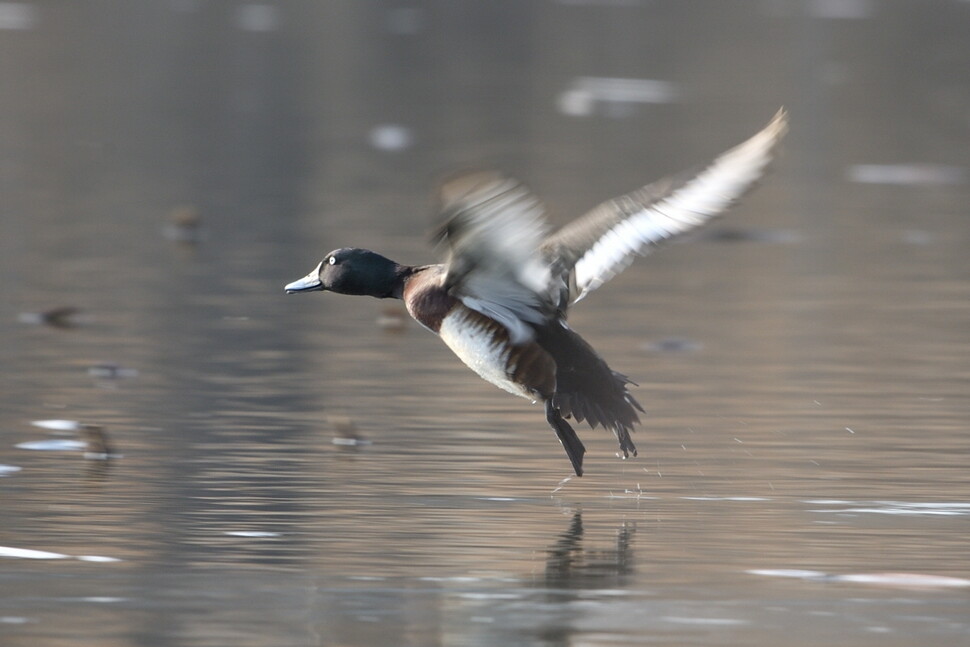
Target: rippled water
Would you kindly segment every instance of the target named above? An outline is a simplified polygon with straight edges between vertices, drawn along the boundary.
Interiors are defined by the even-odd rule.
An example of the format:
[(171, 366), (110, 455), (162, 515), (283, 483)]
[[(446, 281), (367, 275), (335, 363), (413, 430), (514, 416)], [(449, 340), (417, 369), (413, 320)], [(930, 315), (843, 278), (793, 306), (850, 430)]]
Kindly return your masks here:
[[(0, 334), (0, 643), (7, 645), (857, 645), (970, 644), (970, 486), (966, 474), (970, 412), (970, 228), (968, 224), (968, 3), (778, 2), (339, 3), (233, 4), (174, 1), (155, 3), (0, 3)], [(783, 103), (794, 124), (776, 173), (728, 219), (691, 242), (639, 262), (577, 307), (571, 322), (617, 369), (639, 382), (636, 395), (649, 412), (637, 434), (640, 458), (621, 461), (609, 433), (585, 430), (587, 476), (575, 479), (539, 408), (498, 391), (469, 372), (430, 334), (400, 319), (399, 304), (331, 295), (284, 296), (281, 285), (306, 273), (327, 250), (344, 245), (368, 246), (409, 264), (433, 259), (424, 238), (432, 180), (454, 166), (494, 164), (528, 180), (560, 223), (612, 195), (715, 154), (755, 131)]]

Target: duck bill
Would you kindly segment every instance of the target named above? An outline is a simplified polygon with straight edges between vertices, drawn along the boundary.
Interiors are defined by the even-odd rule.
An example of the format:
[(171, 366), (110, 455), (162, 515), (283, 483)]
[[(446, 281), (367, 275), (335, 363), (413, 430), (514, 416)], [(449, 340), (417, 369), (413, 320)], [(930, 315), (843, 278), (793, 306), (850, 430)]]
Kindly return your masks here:
[(320, 264), (314, 270), (304, 277), (298, 280), (285, 285), (284, 289), (287, 294), (302, 292), (317, 291), (325, 290), (319, 276)]

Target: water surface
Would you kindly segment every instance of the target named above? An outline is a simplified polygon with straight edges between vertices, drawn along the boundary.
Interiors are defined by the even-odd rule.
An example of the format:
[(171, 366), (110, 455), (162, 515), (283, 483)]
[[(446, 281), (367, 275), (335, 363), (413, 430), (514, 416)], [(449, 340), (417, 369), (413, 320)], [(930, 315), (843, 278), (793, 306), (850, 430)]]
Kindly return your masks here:
[[(970, 411), (970, 230), (968, 220), (969, 6), (965, 3), (782, 2), (332, 3), (240, 4), (180, 2), (0, 3), (0, 333), (0, 643), (19, 645), (857, 645), (970, 644), (970, 485), (966, 473)], [(777, 171), (742, 206), (704, 235), (639, 262), (577, 307), (570, 321), (616, 368), (640, 383), (634, 394), (649, 411), (636, 437), (641, 456), (623, 462), (609, 433), (585, 430), (587, 476), (576, 478), (539, 409), (483, 383), (419, 326), (380, 327), (390, 303), (330, 295), (284, 296), (281, 289), (337, 246), (367, 246), (408, 264), (434, 259), (425, 239), (433, 178), (456, 166), (495, 165), (525, 179), (544, 199), (558, 224), (606, 198), (713, 156), (757, 130), (784, 103), (793, 126)], [(103, 425), (115, 457), (87, 460), (78, 430), (44, 419)], [(198, 243), (171, 240), (173, 213), (200, 215)], [(79, 310), (56, 327), (21, 315), (69, 306)], [(340, 445), (350, 432), (366, 442)]]

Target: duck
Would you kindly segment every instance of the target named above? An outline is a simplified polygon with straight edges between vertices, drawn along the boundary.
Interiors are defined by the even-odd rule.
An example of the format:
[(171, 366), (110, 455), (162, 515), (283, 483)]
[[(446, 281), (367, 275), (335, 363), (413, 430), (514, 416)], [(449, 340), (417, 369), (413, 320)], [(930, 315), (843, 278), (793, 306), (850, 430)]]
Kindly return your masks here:
[(731, 207), (764, 177), (788, 128), (788, 114), (783, 107), (758, 133), (698, 169), (671, 176), (605, 202), (558, 230), (550, 231), (541, 202), (520, 181), (493, 170), (466, 171), (444, 179), (437, 191), (438, 207), (431, 238), (444, 252), (443, 263), (414, 266), (398, 263), (368, 249), (345, 247), (328, 252), (308, 275), (283, 286), (287, 294), (321, 291), (403, 301), (410, 317), (439, 337), (465, 365), (485, 380), (510, 393), (543, 405), (546, 421), (557, 436), (577, 476), (582, 476), (586, 449), (569, 420), (613, 431), (623, 459), (638, 455), (631, 434), (645, 411), (628, 389), (636, 383), (612, 368), (567, 322), (568, 309), (627, 267), (635, 259), (704, 225)]

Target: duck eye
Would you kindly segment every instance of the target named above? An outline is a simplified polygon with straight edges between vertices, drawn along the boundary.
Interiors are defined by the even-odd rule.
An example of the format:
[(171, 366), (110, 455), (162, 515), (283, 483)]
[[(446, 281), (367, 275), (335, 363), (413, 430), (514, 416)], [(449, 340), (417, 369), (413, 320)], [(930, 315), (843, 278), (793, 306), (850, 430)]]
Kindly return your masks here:
[(336, 262), (336, 261), (335, 257), (331, 256), (328, 261), (330, 265), (334, 265)]

